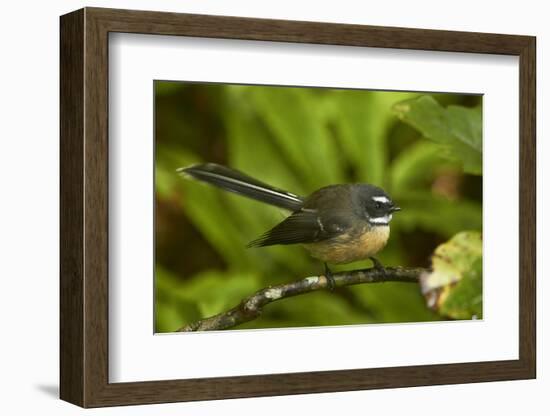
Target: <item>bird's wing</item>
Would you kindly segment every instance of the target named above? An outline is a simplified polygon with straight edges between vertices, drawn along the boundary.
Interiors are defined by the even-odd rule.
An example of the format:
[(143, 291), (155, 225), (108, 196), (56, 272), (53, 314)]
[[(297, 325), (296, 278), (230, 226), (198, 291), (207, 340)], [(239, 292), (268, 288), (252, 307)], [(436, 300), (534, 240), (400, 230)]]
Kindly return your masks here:
[(276, 245), (281, 244), (281, 245), (317, 242), (331, 238), (345, 232), (350, 226), (350, 222), (347, 217), (338, 213), (320, 213), (316, 210), (303, 209), (294, 213), (277, 225), (258, 238), (249, 243), (247, 247), (256, 247)]

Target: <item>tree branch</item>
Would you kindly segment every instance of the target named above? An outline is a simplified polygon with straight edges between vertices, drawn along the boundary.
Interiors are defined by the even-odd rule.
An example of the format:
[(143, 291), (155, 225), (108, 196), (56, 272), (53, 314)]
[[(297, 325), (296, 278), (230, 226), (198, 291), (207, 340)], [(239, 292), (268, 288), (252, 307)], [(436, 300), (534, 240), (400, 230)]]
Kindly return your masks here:
[[(244, 299), (235, 307), (227, 311), (189, 324), (179, 329), (178, 332), (206, 331), (227, 329), (258, 318), (267, 304), (281, 299), (304, 294), (328, 288), (328, 282), (326, 276), (320, 275), (305, 278), (297, 281), (264, 288)], [(375, 268), (340, 272), (333, 274), (335, 286), (340, 287), (360, 284), (392, 281), (418, 283), (420, 275), (429, 270), (422, 268), (405, 268), (397, 267), (381, 269)]]

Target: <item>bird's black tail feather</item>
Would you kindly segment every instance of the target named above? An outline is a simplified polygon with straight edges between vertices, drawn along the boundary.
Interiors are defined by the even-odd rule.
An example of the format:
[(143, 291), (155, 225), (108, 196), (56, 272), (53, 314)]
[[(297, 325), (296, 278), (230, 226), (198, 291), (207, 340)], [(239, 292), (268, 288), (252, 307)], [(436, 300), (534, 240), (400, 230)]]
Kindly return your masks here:
[(177, 172), (183, 175), (214, 185), (227, 191), (233, 192), (253, 199), (292, 211), (300, 209), (303, 203), (302, 198), (296, 195), (268, 185), (249, 176), (239, 171), (220, 165), (213, 163), (205, 163), (178, 169)]

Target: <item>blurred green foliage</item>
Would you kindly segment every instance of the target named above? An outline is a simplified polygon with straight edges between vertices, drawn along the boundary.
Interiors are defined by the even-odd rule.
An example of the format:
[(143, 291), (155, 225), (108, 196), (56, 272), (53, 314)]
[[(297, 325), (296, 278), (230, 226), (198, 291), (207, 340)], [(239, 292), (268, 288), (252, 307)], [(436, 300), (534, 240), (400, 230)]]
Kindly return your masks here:
[[(438, 245), (464, 229), (481, 230), (482, 177), (463, 172), (479, 173), (470, 148), (481, 145), (481, 124), (474, 121), (480, 113), (480, 96), (451, 94), (426, 95), (398, 92), (189, 83), (157, 81), (155, 87), (156, 272), (155, 276), (156, 332), (169, 332), (198, 319), (223, 311), (235, 305), (244, 297), (263, 287), (321, 273), (323, 269), (300, 245), (247, 249), (245, 245), (283, 219), (286, 212), (197, 182), (182, 179), (174, 170), (196, 162), (216, 162), (235, 168), (272, 185), (303, 195), (331, 183), (366, 182), (382, 186), (403, 210), (394, 216), (390, 241), (378, 257), (385, 265), (428, 266), (433, 252)], [(319, 292), (280, 301), (267, 306), (262, 317), (237, 328), (254, 328), (428, 321), (442, 318), (427, 307), (419, 287), (413, 284), (388, 282), (335, 289), (333, 293)], [(462, 142), (461, 133), (468, 129), (477, 135), (472, 145)], [(334, 270), (371, 267), (369, 260), (334, 268)], [(430, 121), (431, 113), (440, 120), (435, 124)]]

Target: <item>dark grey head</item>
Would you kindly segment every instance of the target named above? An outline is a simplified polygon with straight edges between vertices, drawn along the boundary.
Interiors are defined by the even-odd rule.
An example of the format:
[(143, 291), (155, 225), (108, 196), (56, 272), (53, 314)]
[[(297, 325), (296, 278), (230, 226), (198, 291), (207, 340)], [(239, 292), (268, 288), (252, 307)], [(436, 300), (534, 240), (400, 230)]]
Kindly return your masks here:
[(353, 194), (352, 198), (356, 213), (365, 218), (372, 225), (388, 225), (392, 218), (392, 214), (400, 209), (392, 200), (381, 188), (367, 184), (358, 184), (353, 186)]

